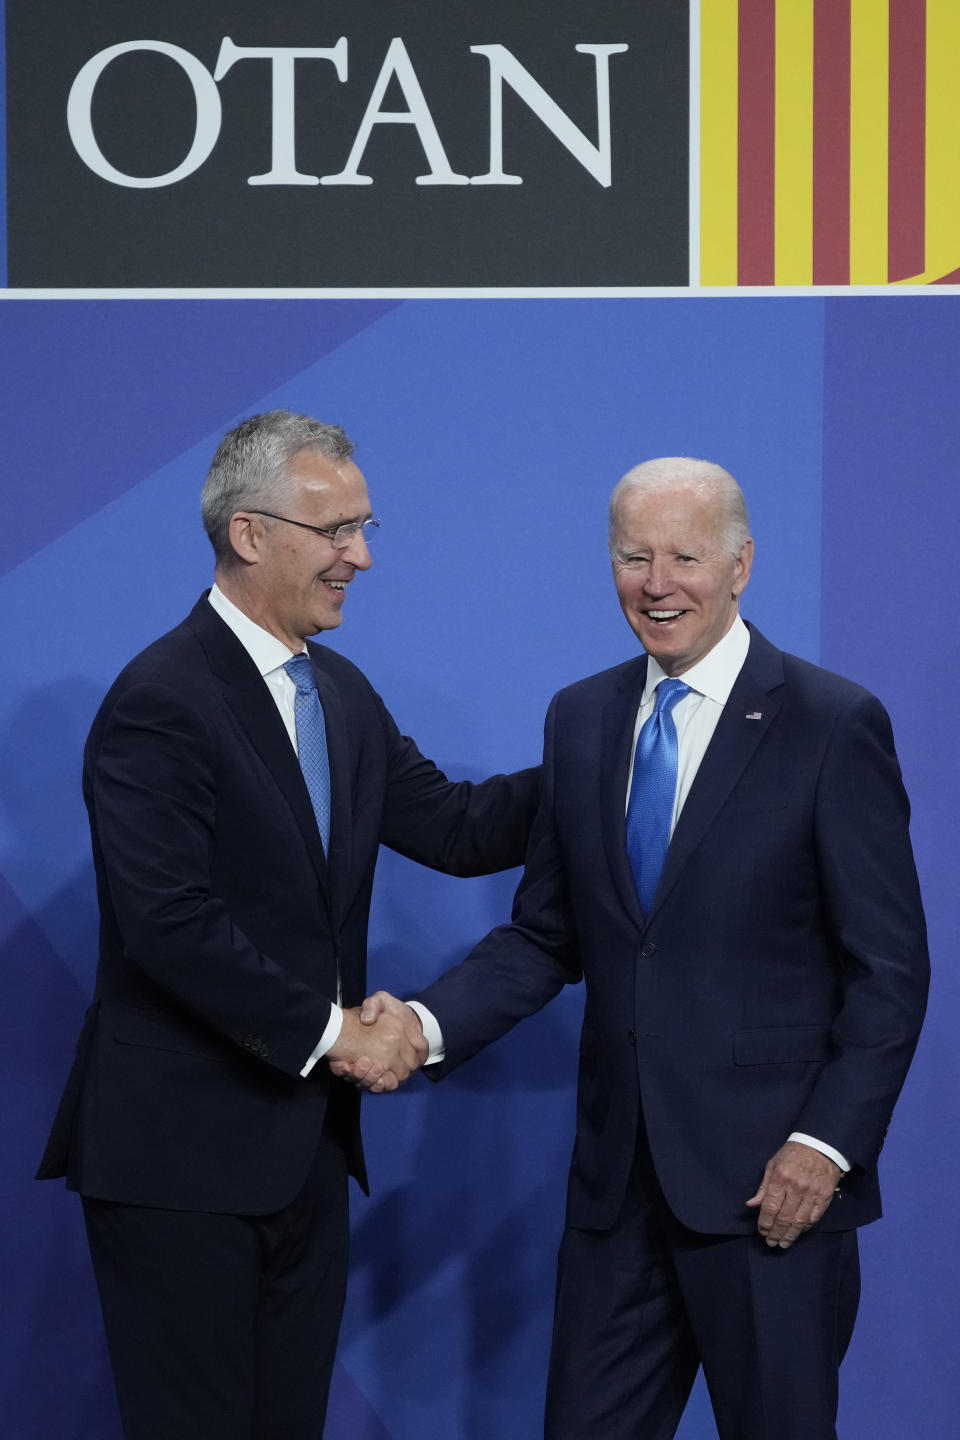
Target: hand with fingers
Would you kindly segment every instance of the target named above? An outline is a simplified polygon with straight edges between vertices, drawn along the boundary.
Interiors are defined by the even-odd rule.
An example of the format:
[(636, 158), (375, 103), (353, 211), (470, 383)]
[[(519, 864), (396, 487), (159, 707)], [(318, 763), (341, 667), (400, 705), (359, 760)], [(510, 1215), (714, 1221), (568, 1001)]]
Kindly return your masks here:
[(830, 1204), (843, 1173), (838, 1165), (818, 1150), (799, 1141), (787, 1141), (767, 1163), (761, 1183), (756, 1192), (745, 1204), (758, 1210), (758, 1232), (769, 1247), (785, 1249), (822, 1217)]
[(362, 1007), (345, 1010), (341, 1034), (326, 1056), (332, 1073), (370, 1093), (385, 1093), (395, 1091), (427, 1059), (428, 1049), (419, 1018), (412, 1009), (386, 992), (380, 991), (365, 1000)]

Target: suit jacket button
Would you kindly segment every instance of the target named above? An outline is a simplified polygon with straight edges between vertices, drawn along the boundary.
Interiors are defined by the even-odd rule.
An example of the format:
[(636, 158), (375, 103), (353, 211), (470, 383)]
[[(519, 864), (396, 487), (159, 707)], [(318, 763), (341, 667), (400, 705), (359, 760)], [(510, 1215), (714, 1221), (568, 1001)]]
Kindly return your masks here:
[(261, 1042), (259, 1048), (259, 1053), (261, 1057), (265, 1059), (268, 1058), (270, 1052), (268, 1047), (265, 1043)]
[(251, 1048), (253, 1043), (253, 1039), (252, 1035), (248, 1033), (243, 1036), (241, 1040), (242, 1045), (247, 1048)]
[(636, 1045), (636, 1031), (631, 1029), (627, 1032), (628, 1040), (631, 1045)]
[(656, 952), (656, 946), (653, 942), (648, 942), (643, 945), (640, 953), (643, 958), (649, 958)]

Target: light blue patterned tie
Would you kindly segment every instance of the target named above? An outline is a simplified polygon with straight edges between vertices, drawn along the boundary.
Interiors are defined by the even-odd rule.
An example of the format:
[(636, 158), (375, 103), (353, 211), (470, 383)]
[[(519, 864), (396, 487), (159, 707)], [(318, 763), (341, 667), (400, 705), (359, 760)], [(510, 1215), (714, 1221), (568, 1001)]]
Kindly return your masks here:
[(678, 742), (676, 728), (671, 712), (676, 704), (691, 688), (679, 679), (664, 679), (658, 684), (654, 711), (639, 731), (635, 752), (632, 780), (626, 820), (627, 848), (643, 913), (649, 914), (668, 848), (678, 775)]
[(298, 756), (311, 801), (325, 854), (329, 854), (330, 816), (330, 780), (324, 716), (317, 691), (311, 663), (307, 654), (302, 653), (292, 657), (283, 667), (296, 686), (295, 716)]

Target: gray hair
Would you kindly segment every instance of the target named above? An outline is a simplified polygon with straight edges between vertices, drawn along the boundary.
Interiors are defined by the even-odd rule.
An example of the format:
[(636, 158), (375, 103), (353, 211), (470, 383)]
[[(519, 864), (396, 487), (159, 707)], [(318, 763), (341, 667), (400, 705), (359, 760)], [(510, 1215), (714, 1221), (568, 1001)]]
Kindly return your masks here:
[(313, 449), (335, 462), (351, 458), (354, 446), (340, 426), (325, 424), (309, 416), (284, 410), (277, 410), (252, 416), (227, 433), (214, 454), (201, 495), (201, 508), (204, 526), (218, 560), (228, 560), (234, 555), (229, 540), (230, 519), (239, 509), (275, 509), (283, 504), (289, 485), (289, 466), (297, 454), (305, 449)]
[(751, 535), (744, 495), (737, 481), (722, 467), (711, 462), (690, 457), (661, 457), (641, 463), (629, 470), (618, 482), (611, 495), (609, 511), (609, 545), (612, 552), (617, 542), (620, 504), (627, 493), (637, 490), (652, 494), (665, 494), (685, 491), (717, 500), (721, 507), (722, 538), (725, 546), (736, 558)]

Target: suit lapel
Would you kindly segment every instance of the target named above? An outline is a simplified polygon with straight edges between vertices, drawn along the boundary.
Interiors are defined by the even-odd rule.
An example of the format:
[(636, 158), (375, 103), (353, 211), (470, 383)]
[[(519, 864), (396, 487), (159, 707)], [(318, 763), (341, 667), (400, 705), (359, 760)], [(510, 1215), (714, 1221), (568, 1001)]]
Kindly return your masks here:
[(636, 885), (626, 848), (626, 795), (631, 756), (633, 732), (646, 678), (647, 661), (645, 655), (627, 668), (618, 681), (617, 690), (604, 709), (601, 724), (601, 784), (604, 842), (612, 879), (624, 908), (637, 925), (642, 928), (645, 922), (637, 894)]
[(783, 682), (781, 653), (751, 627), (750, 650), (724, 707), (682, 811), (669, 846), (651, 912), (656, 912), (678, 879), (684, 866), (741, 778), (781, 707), (781, 696), (777, 693)]
[(328, 906), (330, 902), (329, 873), (309, 795), (300, 765), (276, 705), (260, 673), (242, 644), (204, 598), (196, 606), (190, 618), (212, 671), (222, 683), (226, 702), (270, 773), (293, 814), (321, 884)]

